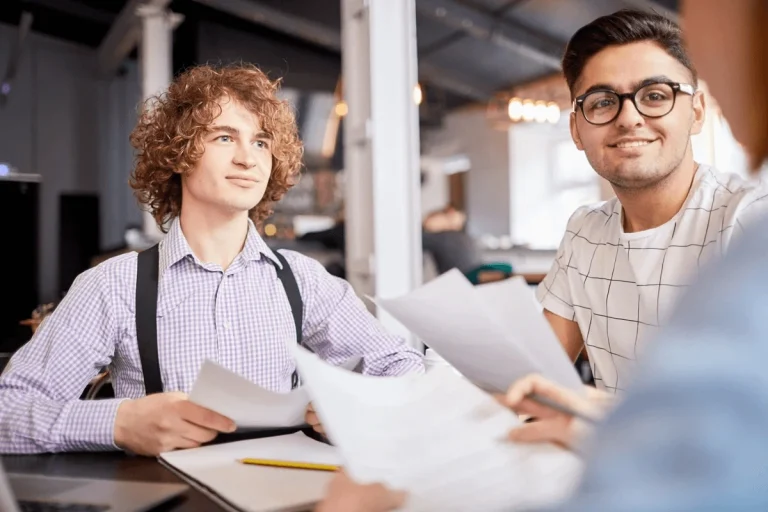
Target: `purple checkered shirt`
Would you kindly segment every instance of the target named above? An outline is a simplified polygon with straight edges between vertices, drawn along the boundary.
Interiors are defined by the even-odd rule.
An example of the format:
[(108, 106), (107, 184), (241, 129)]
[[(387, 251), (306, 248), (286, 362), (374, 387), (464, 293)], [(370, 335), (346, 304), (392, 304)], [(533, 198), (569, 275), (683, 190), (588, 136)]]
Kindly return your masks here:
[[(44, 321), (33, 338), (14, 355), (0, 378), (0, 453), (24, 453), (115, 449), (113, 433), (116, 411), (122, 399), (143, 397), (145, 391), (136, 338), (135, 316), (136, 252), (114, 257), (80, 275), (53, 314)], [(244, 248), (225, 272), (219, 265), (201, 262), (193, 254), (176, 219), (161, 244), (157, 318), (159, 362), (165, 391), (189, 392), (204, 360), (211, 359), (265, 388), (279, 392), (289, 392), (295, 365), (288, 348), (297, 341), (290, 306), (274, 267), (279, 261), (250, 223)], [(303, 341), (307, 346), (331, 364), (339, 364), (354, 356), (362, 356), (364, 374), (390, 377), (424, 369), (420, 354), (397, 337), (388, 334), (364, 307), (348, 283), (328, 274), (318, 262), (293, 251), (282, 251), (295, 274), (304, 304)], [(86, 401), (78, 399), (89, 382), (103, 367), (110, 367), (116, 399)]]

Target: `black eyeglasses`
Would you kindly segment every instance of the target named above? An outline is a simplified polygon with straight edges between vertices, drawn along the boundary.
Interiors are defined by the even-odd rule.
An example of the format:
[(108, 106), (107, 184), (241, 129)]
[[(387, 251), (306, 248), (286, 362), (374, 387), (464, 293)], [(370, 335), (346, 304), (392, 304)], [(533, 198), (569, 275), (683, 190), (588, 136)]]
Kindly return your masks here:
[(574, 111), (580, 109), (586, 121), (594, 125), (603, 125), (613, 122), (619, 115), (626, 100), (630, 99), (638, 112), (645, 117), (652, 118), (660, 118), (670, 113), (674, 107), (677, 93), (681, 92), (692, 96), (695, 92), (695, 86), (685, 83), (659, 82), (643, 85), (632, 93), (619, 94), (609, 89), (602, 89), (591, 91), (576, 98), (573, 107)]

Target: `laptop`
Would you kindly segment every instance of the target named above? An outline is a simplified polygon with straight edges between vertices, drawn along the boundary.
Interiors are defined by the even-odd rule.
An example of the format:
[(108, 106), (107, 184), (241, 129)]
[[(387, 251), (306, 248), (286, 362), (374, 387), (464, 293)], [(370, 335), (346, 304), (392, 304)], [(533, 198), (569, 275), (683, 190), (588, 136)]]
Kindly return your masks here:
[(64, 478), (27, 474), (6, 474), (0, 460), (0, 512), (56, 512), (60, 511), (75, 512), (138, 512), (147, 511), (178, 496), (188, 489), (186, 485), (74, 478)]

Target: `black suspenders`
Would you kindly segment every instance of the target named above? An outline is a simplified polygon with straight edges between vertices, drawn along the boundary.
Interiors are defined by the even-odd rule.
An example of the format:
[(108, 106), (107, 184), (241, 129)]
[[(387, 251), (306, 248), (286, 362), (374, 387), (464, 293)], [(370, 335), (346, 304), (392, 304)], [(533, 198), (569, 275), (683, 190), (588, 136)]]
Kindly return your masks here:
[(135, 314), (138, 348), (144, 379), (146, 395), (163, 392), (163, 388), (158, 357), (156, 312), (157, 308), (159, 263), (159, 246), (155, 245), (138, 254), (137, 271)]
[[(163, 385), (159, 365), (157, 341), (157, 325), (156, 321), (159, 271), (159, 249), (158, 244), (138, 253), (136, 292), (136, 326), (138, 347), (147, 395), (163, 392)], [(274, 265), (289, 302), (293, 316), (298, 344), (302, 344), (303, 303), (295, 276), (285, 258), (280, 252), (273, 252), (282, 264), (282, 270), (276, 263)], [(292, 388), (298, 387), (299, 382), (298, 375), (295, 371), (292, 377)]]

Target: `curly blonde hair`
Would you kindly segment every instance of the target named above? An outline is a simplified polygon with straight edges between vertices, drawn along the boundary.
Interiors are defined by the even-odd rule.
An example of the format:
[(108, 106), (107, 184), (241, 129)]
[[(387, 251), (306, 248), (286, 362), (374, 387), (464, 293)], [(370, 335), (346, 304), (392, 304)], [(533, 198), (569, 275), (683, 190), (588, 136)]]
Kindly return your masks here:
[(165, 93), (147, 100), (143, 105), (139, 120), (130, 137), (131, 144), (136, 149), (135, 166), (129, 182), (139, 202), (147, 207), (160, 227), (180, 214), (182, 198), (181, 176), (191, 171), (204, 152), (203, 139), (214, 119), (221, 113), (220, 100), (227, 97), (241, 104), (258, 117), (264, 130), (272, 138), (272, 172), (262, 200), (248, 214), (257, 224), (272, 214), (272, 208), (298, 180), (303, 152), (294, 112), (289, 103), (276, 97), (281, 80), (270, 80), (258, 67), (248, 64), (216, 67), (204, 65), (191, 68), (176, 78)]

